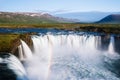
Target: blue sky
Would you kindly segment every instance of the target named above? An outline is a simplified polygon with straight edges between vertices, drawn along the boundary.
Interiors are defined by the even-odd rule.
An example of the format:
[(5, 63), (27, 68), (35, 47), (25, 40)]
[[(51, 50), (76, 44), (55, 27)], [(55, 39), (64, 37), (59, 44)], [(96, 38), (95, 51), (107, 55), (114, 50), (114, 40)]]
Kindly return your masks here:
[(17, 12), (39, 12), (43, 11), (54, 12), (86, 12), (93, 11), (108, 12), (120, 12), (120, 0), (0, 0), (0, 11), (4, 11)]

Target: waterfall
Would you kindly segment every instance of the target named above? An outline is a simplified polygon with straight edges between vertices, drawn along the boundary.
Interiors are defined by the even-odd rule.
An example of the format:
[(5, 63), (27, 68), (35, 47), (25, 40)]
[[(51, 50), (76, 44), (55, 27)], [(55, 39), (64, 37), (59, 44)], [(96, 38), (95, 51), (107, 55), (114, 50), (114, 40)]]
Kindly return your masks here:
[(27, 78), (27, 74), (23, 66), (19, 60), (18, 59), (18, 58), (11, 54), (7, 53), (4, 53), (0, 54), (0, 59), (2, 59), (0, 62), (0, 76), (1, 74), (0, 79), (5, 80), (11, 79), (12, 80), (29, 80)]
[(23, 56), (22, 46), (20, 44), (18, 47), (19, 54), (19, 58), (21, 61), (24, 60), (24, 54)]
[[(32, 58), (31, 58), (25, 62), (25, 68), (28, 74), (29, 80), (71, 80), (71, 79), (75, 80), (79, 80), (79, 79), (83, 80), (87, 79), (92, 80), (99, 80), (97, 79), (107, 80), (111, 79), (112, 80), (118, 80), (108, 69), (104, 68), (104, 57), (103, 57), (106, 53), (100, 49), (99, 49), (101, 46), (101, 36), (87, 35), (78, 35), (76, 34), (62, 35), (44, 34), (46, 35), (32, 36), (33, 46), (32, 52), (25, 42), (21, 40), (21, 44), (22, 43), (19, 47), (19, 53), (22, 60), (22, 56), (27, 55), (25, 56), (31, 57), (32, 55)], [(114, 37), (111, 37), (110, 43), (109, 47), (111, 51), (109, 52), (114, 52)]]
[(32, 57), (32, 52), (28, 45), (22, 40), (19, 41), (21, 41), (21, 45), (19, 46), (18, 47), (19, 54), (20, 60), (28, 59)]
[(110, 39), (109, 48), (108, 46), (108, 51), (110, 54), (114, 54), (115, 53), (114, 44), (115, 46), (115, 41), (113, 36), (111, 36)]

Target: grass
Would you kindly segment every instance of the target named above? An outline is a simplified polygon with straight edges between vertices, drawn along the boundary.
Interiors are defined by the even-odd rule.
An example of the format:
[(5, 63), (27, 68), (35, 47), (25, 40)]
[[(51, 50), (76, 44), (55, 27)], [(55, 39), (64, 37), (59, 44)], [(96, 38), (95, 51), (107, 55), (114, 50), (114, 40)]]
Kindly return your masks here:
[(41, 28), (41, 27), (45, 28), (48, 27), (46, 28), (53, 27), (59, 27), (63, 28), (61, 27), (65, 28), (69, 27), (67, 28), (72, 27), (84, 27), (89, 26), (102, 27), (120, 27), (120, 24), (99, 24), (95, 23), (97, 24), (91, 24), (93, 23), (89, 24), (85, 23), (87, 24), (80, 23), (82, 24), (78, 23), (36, 23), (38, 24), (34, 23), (36, 24), (32, 23), (26, 23), (28, 24), (24, 23), (0, 23), (0, 27), (14, 28), (20, 28), (18, 27), (22, 28), (27, 27), (28, 28), (33, 27), (37, 28)]
[(12, 46), (14, 42), (15, 45), (14, 41), (18, 38), (19, 35), (15, 34), (0, 34), (0, 52), (9, 52), (13, 46)]
[(32, 43), (30, 35), (32, 34), (0, 34), (0, 52), (8, 52), (14, 54), (16, 54), (17, 48), (20, 44), (20, 39), (24, 40), (31, 48)]
[(50, 28), (65, 29), (70, 30), (85, 31), (91, 31), (96, 32), (111, 33), (120, 34), (120, 24), (84, 24), (70, 23), (44, 23), (34, 24), (30, 23), (26, 24), (22, 23), (18, 24), (20, 23), (15, 24), (11, 23), (7, 23), (3, 24), (4, 23), (0, 24), (0, 28)]

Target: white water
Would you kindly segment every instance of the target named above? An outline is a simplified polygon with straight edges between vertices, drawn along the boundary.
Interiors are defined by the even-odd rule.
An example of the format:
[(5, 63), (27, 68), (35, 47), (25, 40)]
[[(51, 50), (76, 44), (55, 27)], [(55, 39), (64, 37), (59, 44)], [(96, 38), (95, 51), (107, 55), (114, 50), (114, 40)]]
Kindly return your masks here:
[(20, 60), (28, 59), (32, 57), (32, 51), (31, 50), (26, 43), (22, 40), (19, 41), (21, 41), (21, 45), (19, 46), (18, 47)]
[[(27, 61), (27, 59), (25, 64), (26, 65), (24, 65), (27, 71), (29, 79), (32, 80), (119, 80), (115, 75), (105, 68), (104, 63), (105, 57), (103, 55), (107, 53), (99, 50), (97, 49), (100, 48), (101, 44), (101, 37), (99, 36), (86, 35), (82, 35), (82, 36), (73, 34), (69, 35), (55, 35), (47, 34), (49, 35), (39, 36), (33, 36), (32, 38), (34, 51), (33, 49), (32, 54), (33, 54), (32, 58)], [(114, 53), (114, 41), (112, 40), (111, 39), (110, 43), (108, 52), (110, 52)], [(25, 50), (29, 49), (29, 51), (24, 51), (24, 54), (27, 54), (27, 56), (30, 50), (25, 43), (22, 40), (22, 45), (24, 50)], [(22, 52), (20, 51), (19, 51), (20, 53)], [(114, 38), (110, 38), (112, 39)]]
[[(0, 59), (2, 59), (2, 61), (0, 61), (0, 63), (2, 63), (1, 66), (4, 66), (2, 65), (3, 63), (6, 64), (8, 68), (6, 68), (6, 65), (5, 68), (4, 67), (0, 67), (6, 69), (5, 71), (7, 71), (7, 70), (13, 70), (11, 72), (13, 71), (15, 75), (16, 74), (16, 77), (18, 80), (22, 80), (27, 75), (25, 70), (22, 64), (21, 63), (18, 59), (17, 57), (15, 57), (14, 55), (8, 54), (6, 55), (6, 54), (4, 55), (5, 57), (3, 57), (1, 58), (1, 56), (0, 56)], [(8, 75), (8, 77), (10, 77), (10, 75), (8, 75), (9, 73), (8, 74), (2, 74), (7, 76)], [(14, 77), (14, 76), (11, 76), (11, 77)], [(10, 73), (13, 74), (13, 73)], [(9, 72), (9, 71), (8, 71)], [(3, 73), (3, 72), (2, 73)], [(4, 77), (4, 76), (3, 76)], [(0, 78), (1, 79), (1, 78)]]
[(20, 44), (18, 47), (19, 54), (19, 58), (21, 61), (24, 60), (24, 54), (23, 56), (22, 46)]
[(113, 36), (111, 36), (110, 39), (110, 43), (108, 48), (108, 52), (111, 54), (114, 54), (115, 52), (114, 45), (115, 41)]

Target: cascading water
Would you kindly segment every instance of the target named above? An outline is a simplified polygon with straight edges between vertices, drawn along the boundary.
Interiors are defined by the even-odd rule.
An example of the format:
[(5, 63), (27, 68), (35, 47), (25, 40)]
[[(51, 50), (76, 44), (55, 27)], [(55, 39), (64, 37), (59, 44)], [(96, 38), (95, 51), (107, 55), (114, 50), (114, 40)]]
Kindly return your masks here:
[(15, 56), (8, 53), (0, 53), (0, 80), (28, 80), (26, 72), (23, 66), (19, 60), (18, 60), (16, 56), (15, 58)]
[(114, 54), (115, 53), (114, 44), (115, 43), (114, 38), (112, 35), (110, 38), (110, 43), (108, 48), (108, 52), (111, 54)]
[(26, 43), (22, 40), (19, 41), (21, 41), (21, 45), (19, 47), (18, 45), (19, 56), (20, 60), (24, 60), (25, 59), (33, 57), (32, 56), (32, 51), (31, 50)]
[(24, 54), (23, 56), (22, 46), (20, 44), (18, 47), (19, 54), (19, 58), (21, 61), (24, 60)]
[[(71, 34), (67, 35), (59, 34), (61, 35), (45, 34), (47, 35), (33, 36), (32, 37), (33, 45), (33, 49), (32, 54), (34, 55), (29, 55), (33, 57), (28, 60), (26, 60), (24, 65), (26, 70), (28, 74), (29, 80), (120, 80), (115, 75), (104, 66), (106, 57), (103, 55), (108, 53), (106, 52), (108, 51), (102, 51), (98, 49), (101, 45), (101, 38), (100, 36), (88, 35), (83, 35)], [(110, 52), (114, 53), (114, 47), (113, 42), (114, 44), (114, 39), (112, 36), (111, 39), (108, 52)], [(30, 49), (27, 47), (25, 47), (27, 45), (22, 41), (21, 40), (22, 44), (20, 45), (24, 46), (22, 48), (25, 50)], [(30, 50), (29, 51), (24, 51), (24, 54), (28, 54)], [(21, 46), (19, 46), (20, 48), (19, 53), (21, 54)]]

